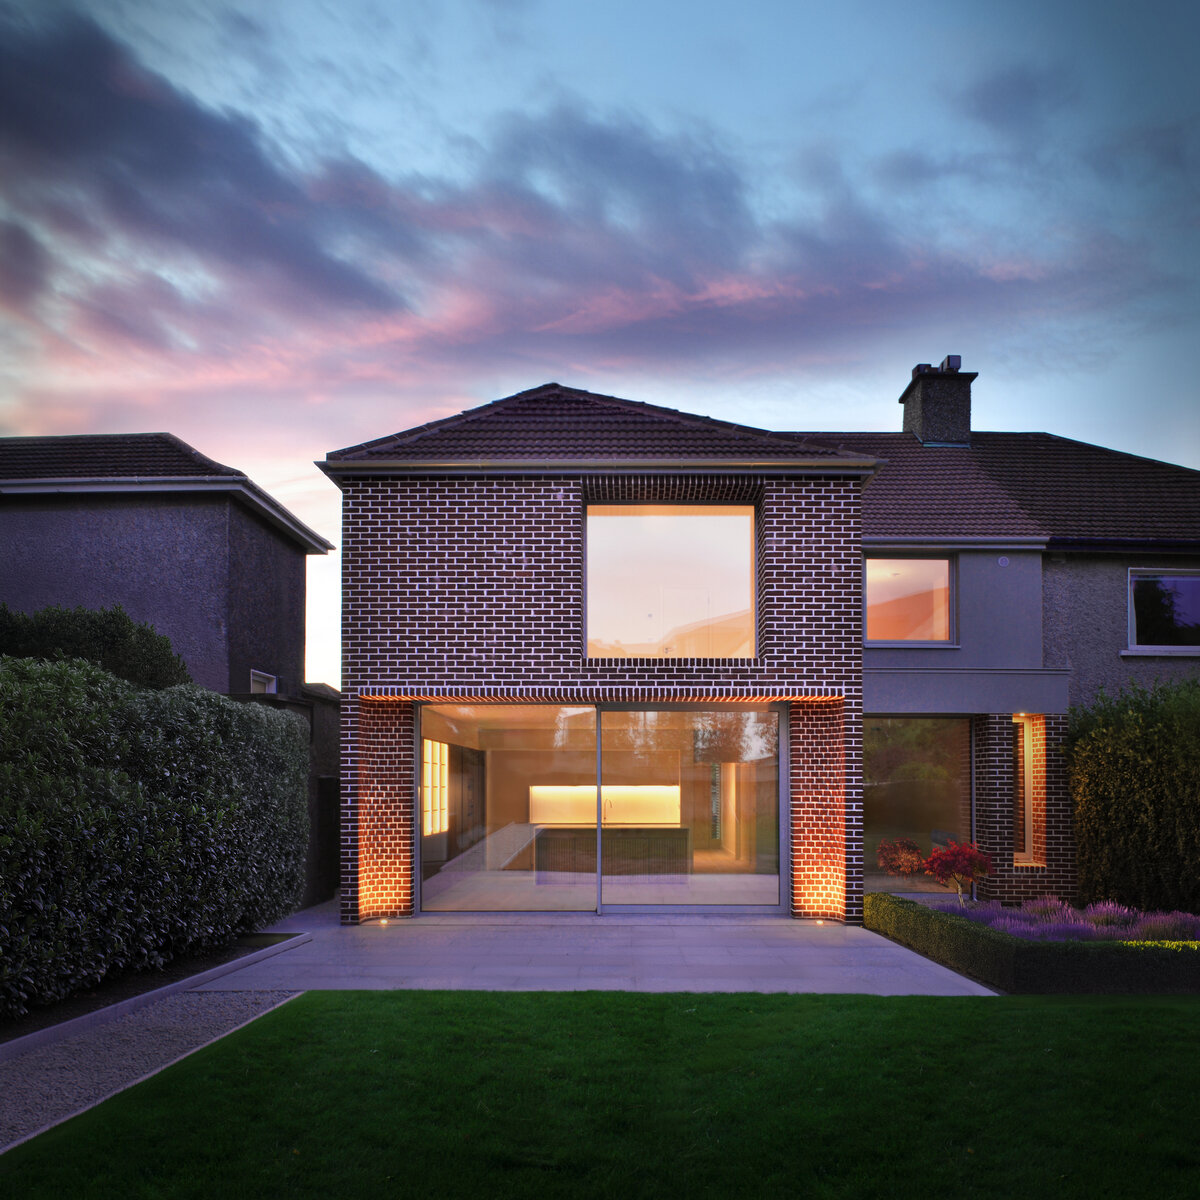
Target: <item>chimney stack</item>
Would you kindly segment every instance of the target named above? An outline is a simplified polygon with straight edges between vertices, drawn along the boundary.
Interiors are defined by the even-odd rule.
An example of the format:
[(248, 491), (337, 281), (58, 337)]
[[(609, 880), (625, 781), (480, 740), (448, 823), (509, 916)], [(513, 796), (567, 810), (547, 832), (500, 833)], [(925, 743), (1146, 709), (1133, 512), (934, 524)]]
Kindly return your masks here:
[(957, 355), (948, 355), (937, 368), (924, 362), (913, 367), (912, 378), (899, 399), (904, 408), (903, 431), (912, 433), (926, 446), (969, 446), (971, 430), (971, 385), (978, 373), (961, 371), (961, 358)]

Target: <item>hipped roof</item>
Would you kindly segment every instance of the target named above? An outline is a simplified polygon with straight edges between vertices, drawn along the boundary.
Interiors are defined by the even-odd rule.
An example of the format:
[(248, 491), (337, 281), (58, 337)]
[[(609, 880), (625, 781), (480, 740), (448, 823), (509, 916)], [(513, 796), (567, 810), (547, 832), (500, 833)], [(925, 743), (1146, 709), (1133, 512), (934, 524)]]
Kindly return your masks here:
[(173, 434), (160, 432), (131, 434), (95, 434), (0, 438), (0, 495), (128, 493), (213, 493), (225, 493), (240, 501), (310, 553), (325, 554), (333, 545), (314, 531), (241, 472), (205, 456)]

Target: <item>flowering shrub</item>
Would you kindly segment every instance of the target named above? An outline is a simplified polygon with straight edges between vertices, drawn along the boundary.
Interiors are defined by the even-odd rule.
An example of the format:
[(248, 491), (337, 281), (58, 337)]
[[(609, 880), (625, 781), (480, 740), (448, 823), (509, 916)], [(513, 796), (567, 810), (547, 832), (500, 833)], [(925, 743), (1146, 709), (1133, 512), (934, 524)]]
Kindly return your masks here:
[(1200, 941), (1200, 916), (1177, 911), (1144, 913), (1112, 902), (1099, 902), (1079, 911), (1053, 895), (1046, 895), (1026, 902), (1018, 909), (1002, 907), (998, 901), (979, 903), (962, 910), (961, 915), (971, 920), (1024, 939), (1044, 941), (1082, 940), (1121, 941)]
[(1200, 917), (1178, 911), (1147, 913), (1123, 934), (1128, 940), (1162, 941), (1191, 940), (1200, 939)]
[(1084, 909), (1084, 916), (1092, 924), (1098, 927), (1108, 926), (1125, 927), (1132, 925), (1140, 918), (1136, 910), (1111, 901), (1092, 903)]
[(956, 888), (960, 905), (964, 904), (963, 887), (969, 887), (973, 880), (984, 878), (991, 870), (991, 858), (972, 843), (962, 844), (952, 841), (945, 847), (936, 849), (926, 858), (922, 856), (919, 846), (911, 839), (904, 838), (895, 840), (881, 839), (877, 852), (877, 863), (890, 874), (908, 876), (923, 871), (947, 888), (952, 882)]
[(963, 892), (964, 885), (969, 888), (973, 881), (984, 877), (991, 871), (991, 858), (972, 843), (962, 844), (952, 841), (945, 847), (934, 850), (925, 862), (925, 872), (944, 886), (955, 885), (960, 905), (964, 905)]
[(924, 869), (924, 858), (917, 843), (911, 839), (904, 838), (893, 841), (883, 838), (879, 844), (877, 852), (877, 863), (891, 875), (904, 876), (915, 874)]

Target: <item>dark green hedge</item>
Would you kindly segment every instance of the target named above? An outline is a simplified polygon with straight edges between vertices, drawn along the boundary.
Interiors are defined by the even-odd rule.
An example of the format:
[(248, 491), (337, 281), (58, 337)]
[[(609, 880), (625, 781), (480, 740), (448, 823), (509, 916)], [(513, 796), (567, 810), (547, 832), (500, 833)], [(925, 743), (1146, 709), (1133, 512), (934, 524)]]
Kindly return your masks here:
[(1200, 993), (1200, 942), (1034, 942), (992, 929), (956, 915), (884, 893), (868, 893), (864, 899), (864, 925), (940, 963), (1004, 992), (1034, 994), (1057, 993)]
[(192, 682), (184, 660), (175, 653), (168, 638), (159, 634), (148, 624), (134, 622), (119, 605), (111, 609), (96, 610), (50, 607), (33, 614), (17, 612), (0, 603), (0, 655), (42, 659), (77, 658), (86, 660), (125, 680), (146, 687), (161, 688)]
[(1146, 689), (1134, 687), (1112, 698), (1102, 695), (1089, 709), (1072, 711), (1066, 746), (1074, 810), (1079, 896), (1085, 903), (1110, 899), (1140, 909), (1200, 911), (1200, 680)]
[(160, 691), (140, 690), (87, 663), (0, 658), (0, 1014), (18, 1015), (32, 1005), (50, 1002), (119, 971), (157, 966), (180, 954), (201, 951), (280, 918), (295, 907), (302, 884), (307, 835), (307, 733), (302, 719), (265, 706), (241, 704), (189, 684)]

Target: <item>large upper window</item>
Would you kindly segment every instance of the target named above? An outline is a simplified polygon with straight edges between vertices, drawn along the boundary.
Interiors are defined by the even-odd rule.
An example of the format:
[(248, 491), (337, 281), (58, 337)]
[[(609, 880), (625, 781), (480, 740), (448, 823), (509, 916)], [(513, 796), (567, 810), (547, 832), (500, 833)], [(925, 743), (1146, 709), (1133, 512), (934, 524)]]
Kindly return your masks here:
[(951, 635), (950, 560), (946, 558), (872, 558), (865, 559), (866, 595), (866, 640), (890, 642), (949, 642)]
[(753, 657), (755, 653), (754, 590), (754, 510), (752, 506), (594, 505), (587, 509), (587, 653), (589, 657), (685, 658), (698, 657)]
[(1200, 652), (1200, 571), (1156, 571), (1130, 570), (1129, 636), (1131, 648), (1152, 648), (1172, 652)]

